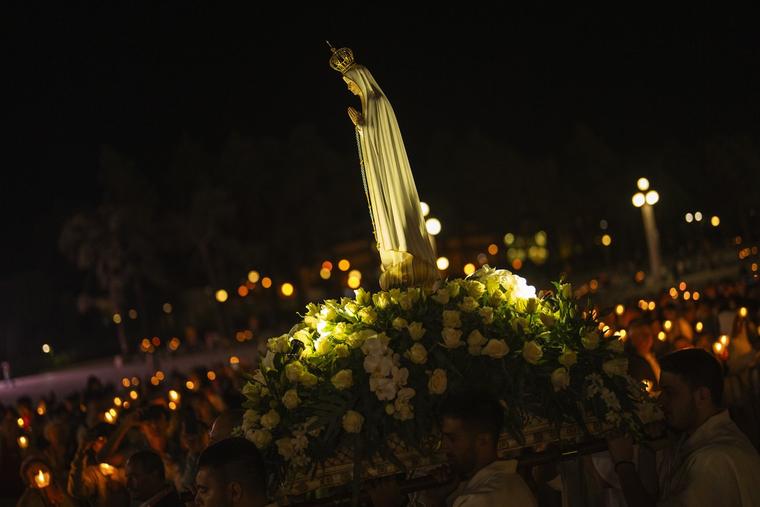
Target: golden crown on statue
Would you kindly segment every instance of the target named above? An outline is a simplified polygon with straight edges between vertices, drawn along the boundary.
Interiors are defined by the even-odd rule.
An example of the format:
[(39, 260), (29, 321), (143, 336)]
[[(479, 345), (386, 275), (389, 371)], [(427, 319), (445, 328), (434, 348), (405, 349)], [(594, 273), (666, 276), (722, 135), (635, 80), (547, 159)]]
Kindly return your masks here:
[(334, 48), (328, 41), (327, 43), (332, 53), (329, 62), (331, 68), (343, 74), (352, 66), (356, 63), (351, 49), (346, 47), (338, 49)]

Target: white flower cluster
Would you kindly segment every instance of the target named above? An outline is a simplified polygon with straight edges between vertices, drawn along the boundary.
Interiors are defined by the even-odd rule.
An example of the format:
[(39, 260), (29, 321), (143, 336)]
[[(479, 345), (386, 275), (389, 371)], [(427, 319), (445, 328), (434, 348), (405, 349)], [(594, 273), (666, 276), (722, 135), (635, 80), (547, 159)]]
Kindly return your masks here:
[(370, 390), (376, 395), (379, 400), (395, 400), (400, 388), (407, 384), (409, 373), (407, 368), (400, 367), (400, 357), (388, 346), (389, 338), (384, 332), (365, 339), (361, 349), (365, 356), (363, 365), (365, 370), (369, 375), (369, 382)]

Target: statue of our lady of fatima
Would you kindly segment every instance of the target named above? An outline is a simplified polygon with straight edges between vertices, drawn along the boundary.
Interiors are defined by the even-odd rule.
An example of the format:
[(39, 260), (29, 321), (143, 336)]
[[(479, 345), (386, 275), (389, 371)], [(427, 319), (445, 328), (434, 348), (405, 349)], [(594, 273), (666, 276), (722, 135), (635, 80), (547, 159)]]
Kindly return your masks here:
[(362, 174), (381, 262), (380, 285), (382, 289), (432, 286), (439, 278), (432, 246), (425, 227), (420, 202), (400, 130), (392, 106), (368, 69), (355, 62), (353, 52), (348, 48), (335, 49), (331, 47), (332, 53), (329, 63), (333, 69), (340, 72), (350, 91), (361, 99), (361, 114), (349, 106), (349, 116), (355, 126)]

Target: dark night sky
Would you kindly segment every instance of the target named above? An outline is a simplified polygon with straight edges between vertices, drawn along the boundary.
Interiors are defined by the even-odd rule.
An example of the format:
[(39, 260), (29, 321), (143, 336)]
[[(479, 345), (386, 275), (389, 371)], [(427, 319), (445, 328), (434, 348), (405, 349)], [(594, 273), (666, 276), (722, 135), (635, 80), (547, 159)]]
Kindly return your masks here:
[(201, 8), (197, 2), (161, 3), (161, 7), (137, 8), (131, 2), (118, 7), (106, 2), (96, 7), (28, 7), (4, 12), (6, 65), (4, 82), (11, 84), (4, 110), (7, 124), (0, 221), (4, 236), (0, 276), (61, 260), (55, 246), (61, 223), (73, 210), (94, 205), (100, 199), (97, 166), (99, 148), (107, 143), (143, 162), (146, 167), (159, 167), (169, 148), (185, 133), (214, 146), (232, 130), (284, 138), (295, 124), (314, 124), (338, 150), (354, 150), (344, 108), (352, 102), (336, 73), (327, 67), (326, 37), (337, 45), (350, 45), (373, 72), (395, 107), (411, 153), (415, 144), (426, 146), (431, 130), (470, 124), (530, 155), (556, 150), (576, 122), (588, 124), (618, 151), (655, 148), (667, 142), (695, 143), (717, 133), (758, 133), (760, 114), (760, 53), (757, 28), (747, 13), (688, 9), (678, 12), (616, 12), (522, 13), (465, 7), (440, 7), (434, 12), (386, 11), (379, 5), (360, 11), (349, 5), (329, 4), (306, 10), (290, 6), (279, 11)]

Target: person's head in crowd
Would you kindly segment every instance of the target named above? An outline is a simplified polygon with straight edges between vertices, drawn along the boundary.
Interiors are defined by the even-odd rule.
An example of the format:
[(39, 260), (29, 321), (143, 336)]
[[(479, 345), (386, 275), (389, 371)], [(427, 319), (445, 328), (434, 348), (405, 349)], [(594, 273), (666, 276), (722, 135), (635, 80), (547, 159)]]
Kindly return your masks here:
[(169, 427), (169, 415), (166, 409), (159, 405), (150, 405), (141, 410), (140, 423), (141, 430), (151, 448), (158, 452), (162, 452), (165, 448), (167, 444), (167, 435)]
[(654, 334), (652, 330), (650, 322), (644, 319), (636, 319), (630, 323), (627, 333), (628, 339), (627, 341), (637, 354), (641, 356), (645, 356), (650, 353), (651, 353), (654, 342)]
[(719, 411), (722, 403), (724, 380), (722, 366), (714, 356), (704, 350), (692, 348), (673, 352), (661, 358), (660, 400), (667, 422), (672, 428), (689, 433), (693, 432), (705, 421)]
[(497, 459), (497, 448), (504, 418), (503, 408), (497, 400), (487, 393), (478, 391), (466, 391), (450, 395), (440, 410), (440, 424), (443, 447), (455, 472), (461, 477), (465, 478)]
[(194, 412), (187, 412), (183, 414), (180, 433), (180, 440), (183, 447), (188, 451), (194, 454), (198, 454), (208, 446), (209, 438), (209, 434), (207, 426), (196, 418)]
[(200, 507), (261, 507), (267, 504), (266, 486), (267, 476), (261, 456), (255, 445), (246, 439), (238, 437), (231, 437), (213, 444), (203, 451), (199, 459), (196, 480), (196, 505)]
[(114, 426), (105, 422), (100, 422), (86, 432), (86, 441), (91, 442), (91, 448), (95, 454), (99, 453), (105, 444), (108, 438), (114, 429)]
[(213, 444), (231, 436), (234, 428), (242, 425), (245, 409), (235, 409), (225, 410), (215, 419), (213, 424), (209, 433), (209, 443)]
[(681, 350), (690, 348), (694, 348), (693, 347), (692, 341), (685, 337), (679, 337), (674, 341), (673, 345), (676, 351), (677, 350)]
[(60, 419), (56, 419), (46, 422), (43, 428), (43, 435), (45, 439), (53, 449), (59, 449), (63, 448), (65, 449), (68, 444), (67, 440), (69, 431), (68, 423), (64, 420)]
[(138, 451), (131, 456), (127, 461), (125, 469), (126, 475), (126, 486), (133, 501), (143, 502), (154, 496), (166, 487), (164, 464), (160, 456), (152, 451)]

